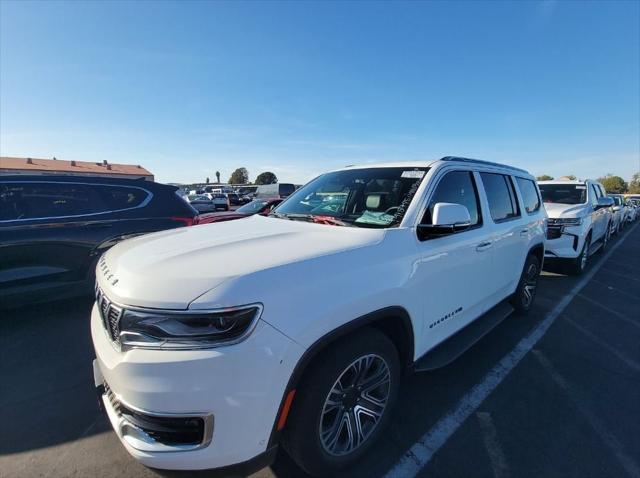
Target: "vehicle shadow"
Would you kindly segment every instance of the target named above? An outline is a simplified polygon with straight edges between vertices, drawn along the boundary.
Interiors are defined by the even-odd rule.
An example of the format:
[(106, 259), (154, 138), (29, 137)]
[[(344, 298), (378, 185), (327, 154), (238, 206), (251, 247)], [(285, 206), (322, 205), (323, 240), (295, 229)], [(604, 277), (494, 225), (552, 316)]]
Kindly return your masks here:
[(75, 440), (88, 434), (102, 433), (104, 427), (98, 426), (91, 427), (99, 413), (92, 374), (92, 361), (94, 354), (89, 331), (89, 320), (93, 299), (87, 296), (63, 301), (29, 305), (14, 309), (1, 311), (0, 330), (0, 375), (3, 385), (0, 392), (0, 455), (36, 449)]

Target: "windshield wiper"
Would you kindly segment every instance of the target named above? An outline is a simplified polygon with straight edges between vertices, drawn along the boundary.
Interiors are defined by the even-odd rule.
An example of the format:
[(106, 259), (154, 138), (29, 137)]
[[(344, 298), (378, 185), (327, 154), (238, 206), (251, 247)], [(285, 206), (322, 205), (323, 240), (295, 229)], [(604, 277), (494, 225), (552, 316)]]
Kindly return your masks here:
[(349, 225), (349, 224), (336, 218), (332, 216), (320, 215), (309, 214), (291, 213), (281, 213), (273, 212), (268, 215), (274, 217), (292, 220), (299, 220), (321, 224), (324, 224), (340, 226), (345, 226)]

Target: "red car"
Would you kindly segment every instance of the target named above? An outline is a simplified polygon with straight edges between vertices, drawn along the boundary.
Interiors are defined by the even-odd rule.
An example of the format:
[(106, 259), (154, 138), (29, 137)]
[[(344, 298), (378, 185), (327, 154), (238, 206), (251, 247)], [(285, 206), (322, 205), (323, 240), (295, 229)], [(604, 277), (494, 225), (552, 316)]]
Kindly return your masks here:
[(282, 199), (278, 198), (273, 198), (269, 199), (260, 199), (254, 200), (247, 204), (233, 211), (229, 211), (203, 214), (198, 216), (198, 224), (203, 224), (226, 221), (248, 217), (255, 214), (268, 215), (275, 206), (282, 202)]

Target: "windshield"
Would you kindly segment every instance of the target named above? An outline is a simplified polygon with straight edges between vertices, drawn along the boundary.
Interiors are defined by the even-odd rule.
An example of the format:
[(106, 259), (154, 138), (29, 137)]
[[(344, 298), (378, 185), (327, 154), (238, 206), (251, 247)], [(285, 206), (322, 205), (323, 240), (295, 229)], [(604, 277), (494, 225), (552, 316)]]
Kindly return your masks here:
[(236, 212), (247, 214), (254, 214), (259, 212), (266, 207), (270, 203), (267, 201), (255, 200), (237, 209)]
[(585, 185), (581, 184), (538, 184), (543, 198), (543, 202), (548, 203), (573, 204), (582, 204), (586, 202), (587, 198), (587, 190)]
[(345, 170), (324, 174), (296, 191), (286, 201), (276, 208), (274, 215), (291, 219), (304, 219), (327, 224), (363, 227), (394, 227), (400, 223), (428, 168), (415, 168), (389, 167)]

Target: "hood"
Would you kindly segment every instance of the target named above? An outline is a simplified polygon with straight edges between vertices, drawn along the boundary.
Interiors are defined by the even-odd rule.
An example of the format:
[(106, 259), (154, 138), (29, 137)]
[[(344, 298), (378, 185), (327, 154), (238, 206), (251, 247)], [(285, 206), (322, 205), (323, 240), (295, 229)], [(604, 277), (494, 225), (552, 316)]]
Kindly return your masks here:
[(547, 212), (549, 218), (571, 218), (585, 216), (588, 212), (589, 204), (581, 204), (573, 205), (569, 204), (553, 203), (546, 203), (545, 201), (544, 205)]
[(255, 215), (239, 221), (232, 221), (181, 228), (141, 236), (121, 242), (106, 253), (97, 270), (97, 282), (112, 300), (121, 304), (144, 307), (175, 309), (186, 309), (193, 300), (230, 279), (301, 261), (378, 243), (384, 237), (384, 230), (333, 226), (266, 217)]

